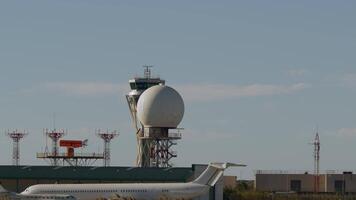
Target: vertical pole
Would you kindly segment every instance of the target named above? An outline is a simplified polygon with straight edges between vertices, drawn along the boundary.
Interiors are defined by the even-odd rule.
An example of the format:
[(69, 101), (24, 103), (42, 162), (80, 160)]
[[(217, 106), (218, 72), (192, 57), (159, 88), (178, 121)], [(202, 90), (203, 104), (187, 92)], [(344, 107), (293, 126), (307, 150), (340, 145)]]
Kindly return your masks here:
[(13, 165), (18, 166), (19, 164), (19, 139), (17, 138), (13, 138)]
[(55, 135), (52, 139), (52, 156), (54, 157), (53, 160), (53, 165), (56, 166), (58, 165), (57, 154), (58, 156), (58, 151), (57, 142), (58, 140), (56, 136)]
[(110, 166), (110, 140), (107, 139), (109, 138), (104, 138), (104, 166), (106, 167)]

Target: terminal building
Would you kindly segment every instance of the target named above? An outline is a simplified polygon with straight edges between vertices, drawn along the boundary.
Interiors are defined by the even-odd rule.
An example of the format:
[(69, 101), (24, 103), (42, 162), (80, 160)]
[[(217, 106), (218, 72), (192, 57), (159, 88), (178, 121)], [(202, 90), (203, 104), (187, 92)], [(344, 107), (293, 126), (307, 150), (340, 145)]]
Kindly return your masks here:
[(321, 193), (340, 193), (351, 194), (356, 193), (356, 176), (354, 172), (350, 171), (341, 172), (332, 170), (322, 173), (317, 176), (313, 174), (306, 171), (302, 172), (302, 171), (295, 172), (281, 171), (257, 170), (256, 173), (255, 188), (257, 191), (270, 192), (287, 192), (310, 193), (314, 192)]

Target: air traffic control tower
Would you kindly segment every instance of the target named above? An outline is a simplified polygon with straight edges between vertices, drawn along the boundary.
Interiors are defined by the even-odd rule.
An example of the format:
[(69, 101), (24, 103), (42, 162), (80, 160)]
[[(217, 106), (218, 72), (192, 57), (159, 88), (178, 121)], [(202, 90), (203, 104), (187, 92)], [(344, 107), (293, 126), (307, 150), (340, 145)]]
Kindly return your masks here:
[(136, 133), (135, 133), (137, 141), (137, 152), (136, 165), (139, 167), (171, 167), (169, 160), (172, 158), (177, 156), (175, 152), (170, 149), (176, 144), (175, 140), (181, 139), (181, 133), (168, 133), (168, 128), (166, 133), (162, 134), (149, 134), (148, 130), (140, 120), (137, 113), (137, 107), (139, 99), (144, 92), (151, 87), (160, 85), (165, 86), (165, 80), (158, 78), (153, 78), (151, 75), (151, 66), (144, 66), (144, 77), (136, 77), (128, 81), (130, 85), (131, 91), (126, 96), (132, 119), (133, 123)]

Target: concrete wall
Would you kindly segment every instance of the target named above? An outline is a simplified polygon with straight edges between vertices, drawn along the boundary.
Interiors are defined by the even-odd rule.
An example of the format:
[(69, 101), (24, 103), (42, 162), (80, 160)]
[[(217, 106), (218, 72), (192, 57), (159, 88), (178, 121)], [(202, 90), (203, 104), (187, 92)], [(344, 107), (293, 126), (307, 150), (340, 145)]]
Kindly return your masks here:
[[(292, 191), (291, 184), (292, 181), (300, 181), (301, 185), (301, 192), (314, 192), (314, 175), (310, 174), (256, 174), (256, 176), (255, 187), (257, 191), (276, 192), (290, 192)], [(325, 182), (325, 175), (320, 175), (319, 178), (319, 192), (324, 192), (326, 191)]]
[(224, 176), (223, 179), (224, 183), (224, 187), (231, 188), (235, 188), (237, 183), (237, 181), (236, 183), (237, 177), (235, 176)]
[(0, 179), (0, 182), (3, 187), (7, 190), (12, 191), (18, 191), (18, 185), (17, 180), (9, 179)]
[(335, 190), (335, 181), (344, 181), (344, 188), (342, 192), (341, 190), (341, 193), (345, 192), (346, 193), (355, 193), (356, 191), (356, 175), (354, 174), (328, 174), (327, 177), (327, 188), (328, 192), (339, 192)]
[[(257, 191), (276, 192), (291, 192), (291, 184), (290, 186), (292, 180), (301, 180), (301, 192), (314, 192), (314, 175), (310, 174), (256, 174), (255, 187)], [(323, 192), (334, 193), (338, 192), (341, 193), (356, 193), (356, 174), (323, 174), (319, 176), (319, 192)], [(344, 185), (341, 191), (336, 191), (336, 181), (340, 182), (344, 182)]]

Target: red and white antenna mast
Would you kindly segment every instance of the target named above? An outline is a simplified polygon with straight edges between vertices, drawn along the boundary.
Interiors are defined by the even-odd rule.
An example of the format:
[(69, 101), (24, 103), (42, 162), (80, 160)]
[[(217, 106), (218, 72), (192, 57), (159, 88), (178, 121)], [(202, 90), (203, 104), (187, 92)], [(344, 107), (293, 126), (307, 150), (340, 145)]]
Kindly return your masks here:
[(9, 129), (6, 133), (6, 135), (10, 137), (13, 141), (13, 151), (12, 155), (13, 165), (19, 166), (20, 156), (20, 145), (19, 143), (21, 139), (25, 137), (29, 133), (26, 131), (20, 131), (16, 129), (13, 131), (9, 131)]
[(117, 131), (115, 130), (110, 132), (109, 130), (103, 131), (101, 129), (97, 129), (96, 131), (96, 135), (102, 139), (103, 139), (104, 143), (104, 153), (103, 151), (104, 159), (104, 163), (103, 163), (105, 167), (111, 166), (110, 165), (110, 151), (111, 153), (110, 144), (111, 140), (118, 136), (119, 135)]
[(58, 143), (59, 139), (63, 137), (67, 132), (63, 129), (60, 129), (58, 130), (54, 128), (53, 130), (45, 129), (44, 130), (44, 134), (52, 140), (52, 148), (51, 157), (53, 157), (53, 159), (51, 159), (52, 163), (52, 165), (57, 166), (58, 166), (58, 159), (57, 159), (59, 151), (58, 150)]

